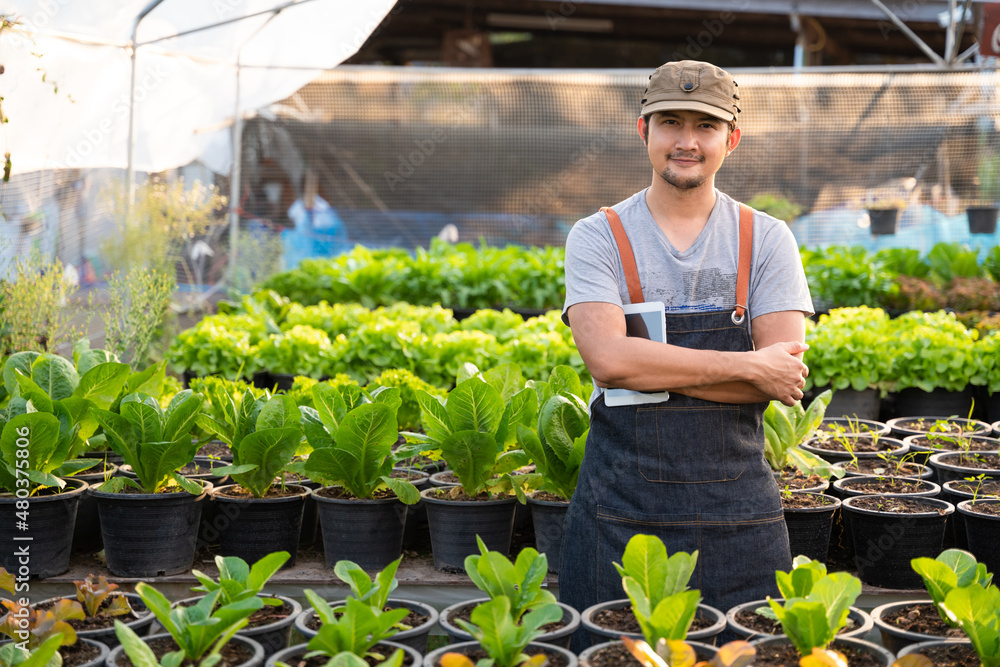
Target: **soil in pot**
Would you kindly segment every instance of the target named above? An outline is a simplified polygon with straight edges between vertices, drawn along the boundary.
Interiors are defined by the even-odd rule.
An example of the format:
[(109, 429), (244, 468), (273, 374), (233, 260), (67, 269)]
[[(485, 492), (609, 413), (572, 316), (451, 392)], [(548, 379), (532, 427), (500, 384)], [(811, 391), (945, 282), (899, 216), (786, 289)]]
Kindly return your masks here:
[(980, 659), (970, 644), (960, 643), (941, 645), (923, 648), (907, 655), (917, 654), (923, 655), (931, 660), (932, 664), (936, 667), (981, 667)]
[[(740, 624), (754, 631), (754, 633), (769, 635), (778, 635), (784, 633), (781, 624), (777, 621), (756, 613), (755, 609), (745, 609), (735, 614), (735, 620)], [(848, 617), (846, 624), (838, 633), (839, 634), (850, 632), (857, 626), (853, 618)]]
[(890, 475), (894, 477), (900, 477), (917, 478), (929, 476), (930, 468), (926, 466), (911, 462), (892, 459), (888, 461), (878, 457), (866, 457), (850, 461), (838, 463), (834, 465), (843, 469), (850, 475)]
[(781, 500), (783, 509), (793, 509), (818, 508), (836, 504), (836, 500), (821, 494), (816, 494), (805, 492), (795, 493), (781, 493)]
[(228, 445), (221, 441), (213, 441), (204, 445), (197, 451), (196, 456), (207, 457), (215, 457), (227, 461), (231, 461), (233, 456), (231, 450)]
[[(632, 606), (628, 605), (617, 609), (606, 609), (598, 611), (591, 616), (591, 622), (603, 628), (625, 633), (641, 633), (642, 631), (635, 617)], [(706, 617), (696, 613), (688, 632), (691, 633), (709, 628), (716, 623), (716, 619)]]
[(908, 436), (905, 440), (913, 451), (926, 451), (930, 452), (943, 451), (959, 451), (963, 450), (982, 451), (997, 451), (1000, 447), (1000, 439), (984, 436), (959, 436), (931, 434), (918, 434), (920, 435)]
[(833, 418), (824, 418), (821, 422), (816, 431), (820, 433), (843, 434), (849, 437), (876, 433), (880, 435), (888, 435), (890, 431), (889, 427), (885, 423), (877, 421), (864, 419), (832, 417)]
[(929, 482), (907, 478), (887, 477), (857, 481), (862, 478), (845, 478), (841, 485), (846, 492), (855, 494), (868, 495), (899, 494), (920, 494), (931, 490), (935, 487)]
[(924, 417), (901, 417), (890, 420), (888, 424), (894, 432), (910, 435), (933, 433), (952, 436), (985, 435), (991, 432), (990, 426), (983, 422), (971, 419), (951, 417), (922, 416)]
[[(234, 667), (254, 658), (254, 651), (248, 646), (237, 642), (231, 641), (223, 646), (220, 652), (222, 659), (215, 667)], [(177, 645), (170, 636), (153, 639), (145, 639), (147, 644), (153, 652), (159, 662), (165, 654), (177, 650)], [(119, 654), (115, 667), (133, 667), (134, 664), (124, 651)], [(198, 663), (186, 660), (179, 667), (195, 667)]]
[[(790, 643), (774, 643), (755, 647), (756, 651), (755, 667), (785, 667), (799, 664), (800, 657), (794, 645)], [(844, 654), (850, 667), (884, 667), (885, 663), (877, 657), (857, 648), (846, 646), (834, 646), (836, 650)]]
[[(76, 632), (108, 629), (113, 628), (116, 620), (127, 624), (133, 621), (146, 617), (149, 613), (141, 600), (131, 597), (128, 601), (132, 611), (127, 614), (116, 616), (99, 615), (95, 616), (89, 616), (83, 619), (69, 619), (65, 620)], [(59, 599), (45, 600), (37, 605), (37, 609), (50, 609)], [(106, 609), (113, 602), (114, 593), (101, 603), (98, 611)], [(67, 597), (64, 599), (75, 600), (75, 597)]]
[[(544, 652), (548, 659), (545, 667), (565, 667), (569, 664), (564, 655), (555, 651), (547, 651), (543, 646), (529, 646), (522, 652), (530, 657)], [(485, 650), (479, 648), (474, 649), (466, 649), (461, 652), (471, 659), (474, 664), (481, 660), (489, 657)], [(439, 661), (432, 666), (435, 667), (440, 667)]]
[[(302, 653), (294, 658), (294, 661), (290, 662), (291, 667), (325, 667), (330, 660), (328, 656), (323, 655), (308, 659), (300, 657), (309, 651), (303, 647)], [(397, 648), (385, 646), (377, 643), (372, 649), (372, 651), (380, 654), (387, 660)], [(420, 665), (413, 666), (413, 657), (408, 653), (404, 651), (402, 663), (403, 667), (420, 667)], [(382, 662), (382, 660), (374, 657), (363, 658), (369, 666), (374, 667)]]
[(1000, 455), (993, 453), (967, 453), (960, 456), (951, 457), (947, 458), (944, 462), (949, 464), (977, 470), (990, 471), (995, 471), (1000, 470)]
[(931, 602), (910, 604), (882, 613), (881, 620), (886, 624), (902, 630), (932, 637), (959, 639), (967, 639), (965, 634), (960, 628), (952, 628), (944, 622)]
[(590, 654), (589, 658), (589, 662), (592, 667), (641, 667), (641, 663), (633, 656), (623, 643), (617, 643)]
[(807, 444), (814, 449), (833, 453), (848, 454), (848, 443), (854, 453), (861, 454), (865, 453), (872, 454), (897, 451), (903, 447), (903, 443), (899, 439), (863, 434), (852, 435), (821, 437), (810, 439)]
[[(472, 623), (471, 616), (472, 610), (476, 607), (478, 603), (473, 603), (460, 608), (451, 614), (448, 619), (450, 623), (457, 626), (456, 620), (460, 619)], [(542, 633), (546, 633), (555, 632), (565, 627), (567, 625), (561, 620), (544, 625), (540, 629)]]
[[(401, 624), (416, 628), (425, 624), (429, 617), (418, 612), (408, 609), (408, 614), (398, 623)], [(323, 624), (320, 619), (315, 613), (311, 613), (305, 622), (306, 627), (317, 632)], [(393, 609), (404, 608), (404, 606), (396, 606), (388, 605), (384, 607), (383, 611), (389, 611)], [(339, 619), (343, 612), (335, 612), (335, 617)]]
[(101, 649), (97, 646), (78, 640), (75, 644), (60, 647), (59, 654), (62, 659), (62, 667), (73, 667), (86, 664), (98, 658), (101, 654)]
[(814, 474), (808, 476), (796, 468), (786, 468), (774, 477), (779, 489), (819, 491), (822, 491), (829, 487), (829, 483), (818, 475)]

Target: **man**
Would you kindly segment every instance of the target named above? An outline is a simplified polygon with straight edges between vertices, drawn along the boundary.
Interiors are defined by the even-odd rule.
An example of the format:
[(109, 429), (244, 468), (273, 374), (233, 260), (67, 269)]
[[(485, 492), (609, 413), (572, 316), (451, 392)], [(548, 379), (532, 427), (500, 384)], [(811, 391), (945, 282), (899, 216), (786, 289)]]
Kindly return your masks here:
[[(807, 369), (802, 362), (805, 315), (811, 313), (811, 300), (794, 237), (783, 222), (747, 208), (742, 206), (714, 188), (715, 173), (740, 142), (738, 88), (730, 74), (706, 62), (682, 61), (665, 64), (653, 73), (643, 99), (637, 126), (653, 170), (650, 188), (578, 222), (568, 237), (566, 249), (566, 300), (563, 314), (596, 385), (591, 401), (591, 428), (579, 481), (565, 522), (559, 599), (581, 610), (597, 602), (626, 597), (612, 562), (620, 562), (627, 540), (636, 533), (655, 534), (665, 541), (668, 553), (698, 550), (698, 566), (689, 585), (702, 591), (703, 601), (722, 610), (776, 592), (774, 571), (792, 566), (778, 490), (764, 456), (763, 411), (774, 398), (789, 406), (802, 397)], [(665, 303), (667, 344), (627, 335), (622, 305), (640, 301)], [(670, 394), (660, 403), (609, 407), (602, 396), (606, 387)]]

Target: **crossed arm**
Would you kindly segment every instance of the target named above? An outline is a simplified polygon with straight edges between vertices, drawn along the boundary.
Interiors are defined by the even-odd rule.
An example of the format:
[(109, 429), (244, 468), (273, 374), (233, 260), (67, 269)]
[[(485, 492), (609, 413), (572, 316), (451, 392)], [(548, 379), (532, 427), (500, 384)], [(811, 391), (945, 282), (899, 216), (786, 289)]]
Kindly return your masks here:
[(624, 314), (620, 307), (610, 303), (586, 302), (572, 305), (567, 312), (573, 336), (582, 357), (598, 386), (623, 388), (641, 391), (670, 391), (702, 399), (728, 403), (747, 403), (776, 400), (790, 406), (803, 397), (802, 390), (808, 370), (800, 359), (807, 346), (804, 342), (804, 314), (799, 311), (782, 311), (753, 318), (752, 334), (755, 350), (746, 352), (729, 352), (690, 349), (627, 336)]

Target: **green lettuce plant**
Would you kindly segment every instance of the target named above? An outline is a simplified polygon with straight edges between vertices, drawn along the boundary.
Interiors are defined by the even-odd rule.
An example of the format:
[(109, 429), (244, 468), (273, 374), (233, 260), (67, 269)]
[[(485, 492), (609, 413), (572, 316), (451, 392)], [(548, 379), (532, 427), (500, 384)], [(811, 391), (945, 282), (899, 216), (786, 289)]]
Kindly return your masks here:
[(654, 647), (661, 640), (684, 640), (701, 600), (700, 591), (688, 589), (688, 583), (697, 563), (698, 552), (678, 552), (668, 557), (664, 544), (657, 536), (638, 534), (632, 537), (626, 545), (621, 564), (613, 563), (622, 578), (622, 585), (632, 604), (633, 612), (647, 642)]
[[(541, 628), (546, 624), (556, 622), (562, 618), (562, 611), (557, 605), (551, 604), (538, 607), (524, 614), (517, 623), (512, 613), (510, 599), (502, 595), (477, 605), (471, 612), (471, 623), (457, 618), (456, 623), (476, 639), (489, 657), (476, 663), (475, 667), (516, 667), (530, 660), (523, 652), (529, 643), (542, 634)], [(462, 655), (458, 664), (471, 667), (473, 662)], [(536, 659), (528, 663), (533, 666), (543, 664), (544, 656), (540, 660)]]
[(957, 587), (948, 592), (942, 608), (954, 624), (961, 628), (969, 638), (980, 660), (982, 667), (1000, 667), (1000, 590), (994, 585), (985, 586), (975, 585), (969, 585), (962, 587)]
[(0, 647), (0, 667), (61, 667), (62, 660), (58, 650), (62, 644), (63, 634), (57, 633), (47, 639), (32, 651), (18, 647), (16, 643), (11, 642)]
[(339, 370), (335, 365), (336, 360), (344, 355), (347, 345), (347, 339), (342, 337), (332, 340), (323, 332), (304, 325), (299, 325), (281, 333), (272, 334), (260, 342), (254, 354), (256, 363), (274, 373), (282, 373), (296, 375), (304, 375), (317, 378), (333, 374)]
[(309, 641), (307, 646), (310, 652), (305, 655), (305, 660), (319, 655), (334, 656), (345, 651), (363, 658), (367, 656), (384, 659), (380, 654), (372, 653), (371, 649), (381, 641), (388, 639), (398, 631), (397, 625), (409, 612), (406, 608), (400, 608), (383, 611), (351, 597), (347, 598), (343, 607), (336, 610), (332, 608), (312, 590), (307, 589), (303, 592), (322, 623), (316, 636)]
[(398, 388), (400, 392), (400, 404), (396, 417), (399, 429), (405, 431), (412, 431), (420, 428), (420, 407), (417, 392), (421, 390), (436, 396), (443, 397), (446, 393), (420, 378), (404, 368), (391, 368), (384, 371), (368, 384), (365, 388), (370, 394), (379, 387)]
[(786, 406), (778, 401), (772, 401), (765, 411), (763, 422), (765, 437), (765, 457), (772, 469), (778, 473), (791, 466), (801, 470), (805, 475), (816, 474), (828, 479), (831, 474), (838, 477), (845, 475), (844, 471), (833, 466), (822, 459), (801, 448), (802, 444), (808, 440), (822, 421), (826, 409), (832, 397), (832, 390), (827, 390), (815, 398), (807, 411), (799, 402), (792, 406)]
[[(352, 561), (346, 560), (338, 561), (334, 568), (334, 574), (350, 587), (352, 596), (360, 602), (380, 611), (385, 608), (390, 595), (398, 587), (398, 581), (394, 576), (403, 557), (399, 557), (389, 564), (373, 578), (368, 575), (366, 571)], [(338, 608), (333, 611), (342, 610)]]
[[(783, 604), (769, 598), (769, 604), (786, 635), (802, 656), (810, 656), (815, 649), (823, 650), (835, 639), (838, 631), (845, 625), (850, 607), (861, 593), (861, 581), (847, 572), (835, 572), (814, 580), (813, 573), (806, 569), (807, 573), (798, 584), (812, 585), (805, 597), (786, 597)], [(800, 592), (804, 590), (801, 586), (795, 586), (789, 592)], [(793, 569), (792, 580), (796, 578)]]
[(879, 383), (889, 378), (892, 341), (885, 332), (890, 319), (881, 308), (859, 307), (833, 309), (827, 314), (820, 315), (818, 323), (807, 328), (806, 341), (810, 346), (803, 356), (803, 360), (809, 368), (809, 375), (806, 379), (806, 390), (816, 387), (828, 387), (837, 391), (847, 389), (858, 391), (878, 387)]
[(990, 586), (993, 575), (987, 571), (985, 564), (977, 562), (975, 557), (969, 552), (958, 549), (947, 549), (933, 559), (925, 557), (916, 558), (911, 561), (911, 566), (921, 577), (938, 613), (944, 622), (953, 627), (957, 627), (957, 620), (946, 612), (944, 606), (948, 595), (953, 589), (974, 586), (985, 588)]
[(506, 451), (506, 446), (515, 442), (517, 425), (531, 425), (537, 416), (537, 396), (532, 388), (526, 387), (519, 368), (513, 365), (504, 365), (481, 374), (477, 372), (458, 382), (444, 401), (426, 392), (418, 393), (425, 433), (403, 433), (425, 450), (438, 449), (460, 481), (460, 491), (471, 497), (487, 491), (491, 493), (512, 488), (523, 500), (523, 489), (508, 474), (530, 461), (522, 450)]
[(90, 413), (101, 426), (110, 445), (132, 469), (136, 476), (136, 480), (126, 477), (115, 477), (100, 486), (103, 491), (118, 492), (126, 486), (139, 489), (145, 493), (157, 493), (169, 484), (175, 484), (189, 493), (201, 494), (202, 486), (185, 478), (175, 471), (191, 461), (202, 442), (192, 440), (191, 434), (203, 400), (202, 395), (184, 389), (173, 397), (165, 410), (149, 395), (140, 393), (130, 394), (122, 399), (118, 407), (120, 412), (92, 408)]
[(115, 621), (115, 632), (125, 652), (136, 667), (178, 667), (187, 660), (199, 667), (214, 667), (221, 659), (220, 651), (248, 621), (248, 617), (265, 605), (259, 597), (250, 597), (215, 608), (222, 590), (217, 590), (207, 594), (194, 605), (171, 607), (170, 602), (157, 590), (144, 582), (136, 584), (136, 592), (161, 625), (172, 637), (179, 649), (164, 655), (159, 663), (149, 646), (131, 629), (120, 621)]
[(886, 329), (887, 336), (893, 340), (893, 350), (890, 380), (882, 383), (884, 388), (894, 391), (915, 387), (928, 392), (938, 389), (950, 391), (962, 391), (969, 383), (980, 385), (984, 383), (974, 350), (977, 331), (968, 329), (958, 321), (952, 313), (941, 312), (931, 313), (912, 311), (891, 320)]
[(419, 493), (413, 483), (391, 477), (392, 469), (398, 459), (406, 456), (408, 450), (393, 452), (392, 448), (399, 438), (395, 414), (400, 404), (399, 389), (381, 388), (375, 392), (372, 402), (360, 402), (349, 410), (342, 395), (329, 385), (318, 384), (313, 387), (313, 401), (317, 408), (302, 407), (304, 432), (313, 450), (301, 468), (311, 479), (327, 485), (339, 485), (355, 498), (368, 499), (381, 488), (388, 488), (404, 503), (413, 504), (419, 501)]
[(277, 327), (268, 328), (266, 320), (260, 317), (241, 314), (220, 314), (205, 317), (194, 326), (179, 333), (170, 348), (167, 357), (172, 369), (178, 373), (189, 371), (198, 376), (219, 375), (231, 380), (251, 377), (254, 372), (261, 369), (256, 360), (257, 346), (270, 332), (278, 332)]
[[(259, 595), (269, 580), (290, 559), (290, 554), (285, 551), (271, 553), (263, 557), (250, 566), (243, 559), (233, 556), (225, 557), (216, 555), (215, 562), (219, 571), (218, 582), (199, 570), (192, 570), (192, 574), (197, 578), (201, 585), (193, 588), (192, 591), (210, 593), (220, 591), (218, 602), (222, 606)], [(262, 598), (265, 605), (281, 606), (282, 602), (278, 598)]]
[(477, 543), (481, 554), (467, 556), (464, 562), (465, 571), (474, 584), (492, 599), (506, 597), (513, 620), (516, 624), (529, 609), (538, 609), (543, 606), (556, 604), (555, 596), (550, 592), (542, 588), (548, 567), (546, 556), (529, 547), (522, 549), (513, 563), (501, 553), (488, 550), (481, 538), (477, 534)]

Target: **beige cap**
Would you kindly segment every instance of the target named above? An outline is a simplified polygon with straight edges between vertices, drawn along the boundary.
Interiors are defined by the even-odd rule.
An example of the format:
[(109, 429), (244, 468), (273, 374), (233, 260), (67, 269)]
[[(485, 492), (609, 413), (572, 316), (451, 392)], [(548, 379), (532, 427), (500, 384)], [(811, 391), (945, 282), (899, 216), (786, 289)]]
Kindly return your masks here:
[(737, 84), (729, 73), (707, 62), (685, 60), (666, 63), (654, 71), (642, 99), (641, 117), (657, 111), (678, 110), (700, 111), (727, 121), (736, 121), (739, 113)]

